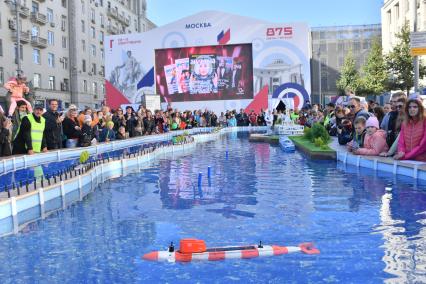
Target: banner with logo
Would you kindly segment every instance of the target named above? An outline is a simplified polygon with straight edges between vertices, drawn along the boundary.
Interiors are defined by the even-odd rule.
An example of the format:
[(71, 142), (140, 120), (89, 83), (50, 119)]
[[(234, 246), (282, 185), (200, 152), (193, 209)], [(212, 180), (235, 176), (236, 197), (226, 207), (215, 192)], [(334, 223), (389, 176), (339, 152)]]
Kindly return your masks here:
[[(218, 12), (208, 12), (199, 13), (144, 33), (108, 36), (105, 41), (105, 56), (106, 102), (113, 108), (126, 103), (136, 104), (141, 102), (143, 94), (159, 94), (164, 104), (171, 103), (173, 108), (184, 109), (208, 109), (216, 111), (223, 111), (227, 109), (256, 109), (271, 107), (271, 100), (294, 99), (294, 107), (302, 108), (304, 101), (309, 100), (310, 87), (309, 29), (307, 23), (277, 24), (241, 16)], [(235, 46), (250, 46), (250, 60), (239, 58), (239, 53)], [(239, 68), (248, 74), (244, 80), (235, 81)], [(177, 50), (186, 52), (176, 55)]]

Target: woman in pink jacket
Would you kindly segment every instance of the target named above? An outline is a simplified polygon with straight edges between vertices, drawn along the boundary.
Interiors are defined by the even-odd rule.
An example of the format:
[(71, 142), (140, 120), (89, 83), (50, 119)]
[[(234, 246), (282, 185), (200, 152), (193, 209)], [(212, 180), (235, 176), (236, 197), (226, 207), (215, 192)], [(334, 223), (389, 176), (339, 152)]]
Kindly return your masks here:
[(365, 135), (363, 147), (352, 152), (355, 154), (360, 155), (377, 156), (382, 152), (388, 150), (388, 146), (386, 142), (386, 135), (385, 131), (379, 129), (379, 120), (375, 117), (369, 117), (366, 123), (366, 135)]
[(406, 117), (404, 121), (401, 126), (400, 134), (398, 144), (398, 153), (394, 157), (394, 159), (399, 160), (409, 160), (426, 161), (426, 124), (424, 112), (424, 108), (420, 100), (416, 99), (410, 99), (407, 103), (405, 107)]

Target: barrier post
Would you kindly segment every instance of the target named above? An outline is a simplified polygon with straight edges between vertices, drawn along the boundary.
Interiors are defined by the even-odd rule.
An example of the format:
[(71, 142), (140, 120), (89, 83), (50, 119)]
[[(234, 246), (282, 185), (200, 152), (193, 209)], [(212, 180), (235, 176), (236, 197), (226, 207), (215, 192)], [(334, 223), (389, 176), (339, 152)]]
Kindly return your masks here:
[(13, 233), (16, 234), (18, 233), (19, 229), (19, 225), (17, 213), (16, 197), (11, 197), (11, 207), (12, 213), (13, 229)]
[(40, 212), (41, 218), (44, 219), (45, 217), (45, 205), (44, 207), (45, 202), (44, 193), (44, 189), (41, 187), (39, 190), (39, 196)]
[(64, 181), (61, 181), (60, 188), (61, 194), (62, 204), (62, 208), (65, 209), (66, 207), (65, 192), (64, 185)]

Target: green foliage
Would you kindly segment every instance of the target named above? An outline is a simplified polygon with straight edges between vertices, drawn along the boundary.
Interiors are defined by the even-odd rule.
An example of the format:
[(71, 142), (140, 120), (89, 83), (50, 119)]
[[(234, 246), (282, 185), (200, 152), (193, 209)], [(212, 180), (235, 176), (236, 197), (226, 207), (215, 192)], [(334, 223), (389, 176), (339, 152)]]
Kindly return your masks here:
[(360, 82), (360, 92), (367, 94), (371, 94), (378, 95), (382, 94), (386, 89), (389, 78), (386, 63), (384, 57), (382, 53), (382, 49), (381, 44), (378, 38), (374, 38), (371, 50), (363, 67), (363, 75)]
[(360, 88), (360, 76), (356, 67), (356, 62), (351, 50), (347, 53), (347, 54), (345, 58), (344, 63), (341, 70), (340, 78), (336, 81), (336, 86), (339, 91), (343, 93), (347, 90), (351, 90), (356, 93)]
[(187, 136), (183, 135), (179, 135), (174, 137), (173, 136), (172, 140), (174, 144), (180, 144), (185, 141), (185, 137)]
[(324, 145), (325, 143), (321, 137), (318, 137), (314, 139), (314, 144), (316, 147), (320, 147)]
[(330, 141), (330, 137), (327, 130), (326, 129), (322, 124), (318, 123), (314, 123), (311, 129), (312, 136), (311, 141), (314, 142), (313, 139), (320, 137), (325, 142), (323, 143), (327, 143)]
[(314, 143), (315, 146), (320, 147), (323, 145), (327, 146), (327, 145), (330, 141), (330, 137), (326, 129), (323, 125), (319, 123), (315, 123), (312, 127), (313, 128), (305, 128), (304, 131), (304, 138), (308, 140), (312, 143)]
[[(399, 33), (395, 36), (398, 38), (398, 43), (386, 56), (386, 62), (387, 68), (391, 78), (388, 87), (391, 89), (397, 89), (409, 91), (414, 85), (414, 73), (413, 58), (410, 54), (410, 29), (407, 21)], [(420, 79), (426, 75), (426, 66), (420, 63), (419, 69), (420, 73)]]
[(89, 151), (82, 151), (80, 155), (80, 156), (79, 160), (80, 164), (84, 164), (89, 158), (90, 156), (88, 152)]
[(304, 128), (304, 133), (303, 137), (308, 140), (311, 141), (313, 140), (311, 128), (307, 127)]

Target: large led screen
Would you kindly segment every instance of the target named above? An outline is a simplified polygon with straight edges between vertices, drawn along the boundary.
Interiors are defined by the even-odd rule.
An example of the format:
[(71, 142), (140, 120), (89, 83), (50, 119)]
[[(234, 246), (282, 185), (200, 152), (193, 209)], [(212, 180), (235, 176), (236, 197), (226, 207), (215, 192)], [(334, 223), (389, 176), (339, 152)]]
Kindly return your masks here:
[(161, 49), (155, 50), (155, 62), (156, 84), (157, 93), (161, 95), (169, 102), (195, 101), (214, 100), (228, 100), (253, 99), (253, 77), (252, 44), (237, 44), (235, 45), (228, 45), (206, 46), (179, 48)]

